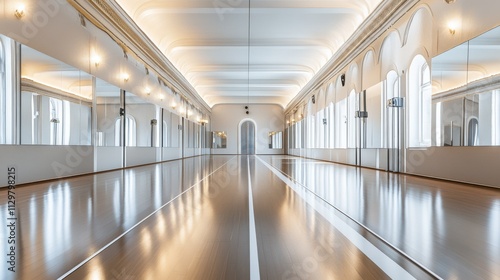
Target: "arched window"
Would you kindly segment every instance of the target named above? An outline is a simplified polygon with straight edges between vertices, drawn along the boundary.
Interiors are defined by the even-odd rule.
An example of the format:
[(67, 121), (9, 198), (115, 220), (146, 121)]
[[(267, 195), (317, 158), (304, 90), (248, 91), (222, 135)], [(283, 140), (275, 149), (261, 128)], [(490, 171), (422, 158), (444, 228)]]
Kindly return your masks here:
[[(397, 139), (399, 139), (397, 134), (399, 130), (397, 130), (398, 121), (398, 111), (394, 110), (394, 108), (388, 108), (386, 114), (387, 118), (385, 123), (383, 124), (385, 133), (384, 142), (384, 147), (390, 148), (394, 148), (397, 143)], [(396, 97), (400, 97), (400, 80), (398, 75), (396, 71), (390, 71), (387, 75), (384, 84), (384, 96), (383, 100), (387, 100)]]
[(348, 137), (348, 148), (355, 148), (356, 146), (356, 122), (355, 113), (358, 109), (357, 98), (357, 94), (354, 89), (349, 93), (348, 100), (348, 106), (347, 119), (344, 121), (347, 123)]
[[(136, 122), (134, 118), (130, 115), (127, 114), (126, 117), (125, 126), (126, 124), (125, 131), (125, 145), (129, 147), (135, 147), (136, 145)], [(120, 146), (120, 142), (121, 136), (120, 134), (121, 130), (121, 120), (119, 117), (115, 122), (115, 146)]]
[(426, 147), (431, 145), (431, 110), (432, 106), (431, 93), (431, 80), (429, 67), (424, 57), (418, 54), (414, 59), (410, 67), (409, 74), (408, 102), (409, 122), (409, 147)]
[(166, 121), (164, 119), (162, 123), (163, 125), (163, 147), (169, 147), (170, 142), (169, 139), (169, 127)]

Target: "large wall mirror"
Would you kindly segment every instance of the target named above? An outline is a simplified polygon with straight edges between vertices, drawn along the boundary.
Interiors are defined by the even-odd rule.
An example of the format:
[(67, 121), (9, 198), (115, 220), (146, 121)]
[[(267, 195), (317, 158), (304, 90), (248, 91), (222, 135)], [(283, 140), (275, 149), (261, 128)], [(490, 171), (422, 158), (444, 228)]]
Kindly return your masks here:
[(223, 131), (213, 131), (212, 136), (213, 134), (212, 141), (212, 148), (215, 149), (226, 149), (227, 147), (227, 134)]
[(120, 124), (121, 92), (120, 88), (117, 87), (100, 79), (96, 79), (95, 93), (96, 97), (97, 128), (96, 135), (96, 146), (104, 146), (109, 147), (120, 146), (122, 145), (121, 141), (122, 135)]
[(21, 51), (21, 144), (54, 145), (91, 145), (92, 77), (91, 75), (28, 47), (23, 45)]
[(272, 131), (268, 133), (269, 139), (269, 149), (282, 149), (283, 147), (283, 132), (281, 131)]
[(160, 147), (160, 130), (161, 122), (158, 121), (161, 115), (160, 110), (157, 106), (149, 103), (145, 100), (127, 91), (125, 101), (126, 105), (125, 112), (125, 143), (127, 147)]
[(500, 27), (497, 27), (446, 52), (432, 59), (432, 144), (436, 146), (489, 146), (500, 145)]

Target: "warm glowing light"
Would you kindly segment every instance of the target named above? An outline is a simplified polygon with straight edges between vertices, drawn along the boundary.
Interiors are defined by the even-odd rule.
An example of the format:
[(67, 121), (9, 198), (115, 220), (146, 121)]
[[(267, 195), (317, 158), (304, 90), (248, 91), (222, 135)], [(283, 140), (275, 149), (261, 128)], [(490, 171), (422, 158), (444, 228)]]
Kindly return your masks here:
[(152, 94), (151, 93), (151, 89), (148, 87), (145, 88), (145, 93), (148, 95)]
[(98, 54), (94, 54), (91, 59), (92, 59), (92, 61), (97, 68), (99, 66), (101, 62), (101, 58)]
[(456, 31), (460, 26), (460, 22), (459, 24), (458, 20), (453, 20), (449, 22), (448, 21), (448, 26), (450, 34), (454, 35), (456, 32)]
[(177, 106), (176, 102), (172, 102), (171, 105), (171, 106), (174, 110)]
[(160, 94), (159, 96), (160, 100), (162, 100), (163, 101), (165, 97), (163, 94)]
[(23, 4), (19, 4), (14, 14), (15, 14), (16, 18), (20, 19), (24, 16), (25, 12), (25, 5)]

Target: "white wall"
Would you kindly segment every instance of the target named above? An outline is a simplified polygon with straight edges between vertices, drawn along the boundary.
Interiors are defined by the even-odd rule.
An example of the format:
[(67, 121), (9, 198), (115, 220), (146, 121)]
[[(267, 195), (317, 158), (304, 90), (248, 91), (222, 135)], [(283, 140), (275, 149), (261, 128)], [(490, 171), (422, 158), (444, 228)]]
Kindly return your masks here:
[(433, 147), (421, 149), (411, 149), (407, 150), (406, 172), (410, 174), (470, 183), (500, 188), (500, 176), (498, 176), (498, 172), (500, 164), (500, 149), (497, 147)]
[(5, 171), (0, 173), (0, 187), (5, 187), (7, 183), (7, 167), (16, 167), (16, 185), (39, 181), (72, 176), (94, 172), (94, 148), (91, 146), (51, 146), (29, 145), (20, 146), (8, 145), (0, 145), (0, 155), (1, 153), (0, 169)]
[(247, 119), (253, 120), (256, 124), (256, 154), (283, 154), (284, 149), (269, 149), (269, 140), (268, 133), (272, 131), (284, 131), (284, 113), (283, 108), (277, 105), (259, 105), (249, 104), (249, 114), (247, 115), (243, 105), (215, 105), (212, 109), (211, 127), (212, 131), (225, 131), (227, 135), (227, 149), (212, 149), (213, 154), (238, 154), (238, 128), (242, 120)]

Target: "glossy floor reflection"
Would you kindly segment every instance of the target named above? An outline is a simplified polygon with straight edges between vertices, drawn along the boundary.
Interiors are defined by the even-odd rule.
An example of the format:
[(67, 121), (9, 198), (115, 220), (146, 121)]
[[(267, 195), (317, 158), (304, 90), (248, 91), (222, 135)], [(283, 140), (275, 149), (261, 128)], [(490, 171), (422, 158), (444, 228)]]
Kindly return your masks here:
[(500, 189), (487, 188), (390, 173), (286, 156), (260, 156), (268, 163), (322, 198), (374, 232), (444, 279), (500, 279)]
[[(69, 279), (250, 279), (251, 261), (256, 257), (261, 279), (432, 279), (431, 275), (342, 213), (342, 211), (445, 279), (500, 279), (500, 191), (345, 166), (285, 156), (203, 156), (188, 159), (20, 187), (16, 190), (19, 224), (17, 236), (19, 246), (16, 274), (7, 273), (6, 262), (0, 262), (0, 279), (55, 279), (65, 275)], [(0, 191), (0, 216), (6, 217), (6, 189)], [(256, 236), (256, 245), (250, 242), (252, 229)], [(253, 209), (249, 207), (249, 190), (253, 198)], [(6, 228), (6, 219), (1, 219), (0, 228)], [(254, 248), (258, 252), (257, 257), (249, 254)], [(5, 257), (7, 248), (2, 246), (1, 253)]]

